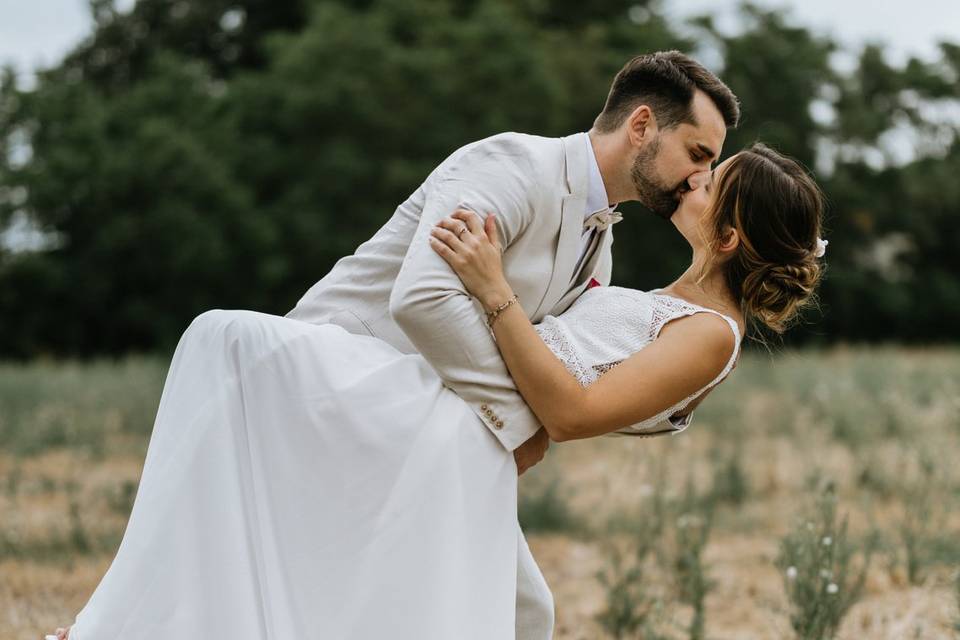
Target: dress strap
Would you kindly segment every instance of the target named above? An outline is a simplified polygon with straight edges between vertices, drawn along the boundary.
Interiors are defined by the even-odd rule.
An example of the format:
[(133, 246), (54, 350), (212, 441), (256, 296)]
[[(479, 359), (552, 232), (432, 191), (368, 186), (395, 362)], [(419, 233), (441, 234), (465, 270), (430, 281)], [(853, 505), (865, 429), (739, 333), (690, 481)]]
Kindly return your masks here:
[(702, 307), (693, 312), (705, 312), (714, 314), (724, 319), (733, 332), (735, 339), (735, 346), (727, 363), (722, 371), (710, 384), (708, 388), (716, 385), (728, 375), (735, 365), (739, 354), (741, 339), (739, 327), (734, 319), (713, 309)]
[(735, 320), (729, 316), (712, 309), (691, 303), (675, 296), (657, 293), (660, 289), (649, 292), (654, 298), (654, 320), (652, 328), (653, 334), (652, 338), (657, 337), (665, 324), (675, 319), (704, 312), (714, 314), (725, 320), (735, 336), (735, 345), (727, 364), (718, 376), (702, 390), (698, 394), (714, 386), (724, 379), (733, 368), (739, 355), (741, 339), (739, 327)]

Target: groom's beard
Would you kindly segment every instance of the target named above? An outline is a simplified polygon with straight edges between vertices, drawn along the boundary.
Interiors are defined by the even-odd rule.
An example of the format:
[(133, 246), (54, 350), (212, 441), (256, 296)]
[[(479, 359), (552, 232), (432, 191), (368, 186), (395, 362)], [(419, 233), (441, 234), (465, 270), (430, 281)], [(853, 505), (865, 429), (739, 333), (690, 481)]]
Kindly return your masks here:
[(679, 205), (682, 184), (672, 187), (665, 186), (657, 174), (654, 162), (660, 147), (660, 142), (658, 138), (639, 151), (631, 170), (631, 177), (640, 202), (654, 213), (665, 220), (669, 220)]

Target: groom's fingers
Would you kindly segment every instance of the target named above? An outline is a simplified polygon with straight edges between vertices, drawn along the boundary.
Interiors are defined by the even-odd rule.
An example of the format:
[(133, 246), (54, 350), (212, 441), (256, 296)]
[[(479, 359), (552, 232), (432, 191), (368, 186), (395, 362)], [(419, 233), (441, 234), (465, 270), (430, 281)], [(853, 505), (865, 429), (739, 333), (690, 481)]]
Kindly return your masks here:
[(472, 211), (464, 209), (457, 209), (450, 217), (461, 221), (467, 225), (471, 234), (482, 235), (484, 233), (482, 220), (479, 215)]

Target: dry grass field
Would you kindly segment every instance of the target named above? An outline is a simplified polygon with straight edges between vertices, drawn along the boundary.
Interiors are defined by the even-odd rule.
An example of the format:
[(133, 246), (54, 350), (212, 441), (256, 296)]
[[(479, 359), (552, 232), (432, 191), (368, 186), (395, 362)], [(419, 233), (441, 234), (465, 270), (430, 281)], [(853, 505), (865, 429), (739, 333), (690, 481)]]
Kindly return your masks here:
[[(568, 640), (615, 638), (683, 638), (738, 639), (825, 638), (894, 640), (960, 638), (960, 469), (960, 350), (837, 349), (748, 354), (732, 376), (698, 412), (689, 430), (679, 436), (647, 439), (613, 437), (552, 445), (546, 460), (521, 478), (521, 517), (532, 548), (555, 594), (558, 638)], [(167, 363), (159, 359), (134, 358), (87, 364), (51, 363), (0, 366), (0, 639), (33, 639), (72, 619), (99, 580), (119, 542), (132, 503)]]

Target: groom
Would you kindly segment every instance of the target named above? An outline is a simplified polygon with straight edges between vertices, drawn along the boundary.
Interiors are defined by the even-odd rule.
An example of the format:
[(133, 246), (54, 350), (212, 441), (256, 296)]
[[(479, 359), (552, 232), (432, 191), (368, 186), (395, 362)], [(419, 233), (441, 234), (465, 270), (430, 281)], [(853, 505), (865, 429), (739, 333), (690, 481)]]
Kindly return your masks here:
[[(402, 352), (422, 354), (451, 389), (466, 401), (506, 450), (514, 452), (519, 474), (540, 460), (548, 447), (548, 435), (519, 395), (485, 323), (481, 307), (466, 292), (458, 277), (428, 245), (430, 228), (459, 207), (481, 213), (494, 212), (504, 248), (504, 272), (531, 322), (563, 312), (591, 283), (610, 284), (612, 225), (620, 216), (612, 211), (616, 203), (637, 199), (660, 217), (669, 219), (693, 179), (718, 159), (727, 130), (740, 119), (737, 98), (719, 79), (694, 60), (677, 51), (638, 55), (617, 73), (603, 109), (590, 131), (556, 139), (513, 133), (500, 134), (461, 147), (439, 165), (378, 232), (307, 291), (287, 317), (314, 323), (336, 323), (350, 332), (380, 337)], [(552, 595), (518, 528), (517, 640), (548, 640), (553, 634), (554, 611)]]

